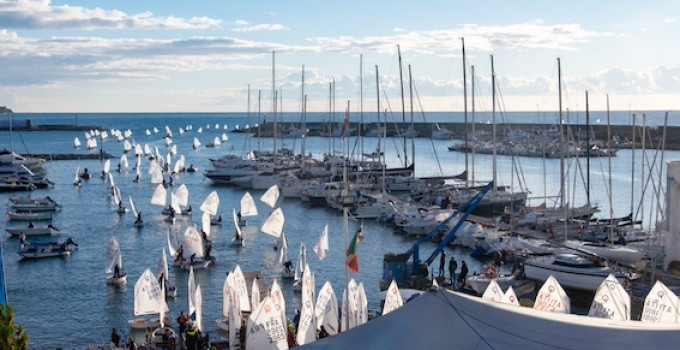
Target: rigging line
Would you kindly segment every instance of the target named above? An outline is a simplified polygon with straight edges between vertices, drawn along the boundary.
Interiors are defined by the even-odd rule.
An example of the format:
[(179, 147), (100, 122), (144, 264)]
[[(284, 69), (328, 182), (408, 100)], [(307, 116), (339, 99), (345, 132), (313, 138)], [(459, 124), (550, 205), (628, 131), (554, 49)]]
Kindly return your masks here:
[(474, 315), (466, 313), (458, 309), (448, 298), (437, 296), (437, 297), (452, 308), (470, 328), (473, 332), (477, 334), (484, 343), (488, 345), (492, 349), (496, 349), (467, 321), (466, 316), (486, 326), (495, 330), (529, 342), (542, 345), (547, 347), (556, 348), (560, 348), (566, 350), (570, 348), (555, 347), (557, 346), (554, 344), (546, 343), (537, 341), (530, 338), (519, 336), (517, 334), (504, 330), (493, 325)]
[[(430, 137), (430, 142), (436, 161), (441, 175), (445, 175), (442, 169), (440, 160), (434, 144), (434, 140)], [(426, 123), (426, 119), (425, 114), (423, 110), (421, 101), (417, 88), (414, 81), (413, 86), (413, 87), (416, 97), (417, 102), (418, 100), (418, 105), (420, 108), (420, 112), (423, 119)]]

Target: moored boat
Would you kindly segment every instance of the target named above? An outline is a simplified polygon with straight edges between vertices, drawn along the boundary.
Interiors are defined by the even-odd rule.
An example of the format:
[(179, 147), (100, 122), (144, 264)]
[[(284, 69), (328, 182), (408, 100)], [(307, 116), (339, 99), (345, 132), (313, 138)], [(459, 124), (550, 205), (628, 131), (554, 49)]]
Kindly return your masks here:
[(549, 276), (553, 275), (559, 282), (562, 286), (575, 289), (590, 291), (596, 291), (609, 274), (613, 274), (621, 284), (624, 284), (627, 276), (606, 266), (602, 266), (584, 257), (574, 254), (561, 254), (554, 256), (541, 256), (529, 259), (524, 262), (524, 273), (526, 278), (542, 282), (547, 280)]
[(52, 220), (52, 212), (22, 212), (8, 211), (6, 215), (8, 220), (31, 221), (48, 220)]

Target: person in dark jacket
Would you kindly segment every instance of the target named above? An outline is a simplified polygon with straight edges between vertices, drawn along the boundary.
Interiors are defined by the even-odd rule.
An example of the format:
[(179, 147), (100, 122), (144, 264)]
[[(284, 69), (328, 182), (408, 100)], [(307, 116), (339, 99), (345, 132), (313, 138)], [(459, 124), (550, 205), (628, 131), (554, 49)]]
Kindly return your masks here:
[(462, 287), (464, 287), (466, 283), (466, 278), (469, 271), (465, 261), (462, 261), (461, 271), (459, 276), (458, 277), (458, 281)]

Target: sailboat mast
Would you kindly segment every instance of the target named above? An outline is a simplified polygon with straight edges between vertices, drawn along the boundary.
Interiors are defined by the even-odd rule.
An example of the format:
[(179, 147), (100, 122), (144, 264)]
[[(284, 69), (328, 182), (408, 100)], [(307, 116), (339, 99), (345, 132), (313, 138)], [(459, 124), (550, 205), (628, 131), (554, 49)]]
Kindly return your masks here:
[[(408, 66), (409, 74), (409, 86), (410, 104), (410, 108), (411, 120), (410, 127), (411, 133), (415, 132), (414, 121), (414, 114), (413, 97), (414, 99), (413, 90), (413, 83), (412, 76), (411, 65)], [(412, 158), (411, 162), (414, 163), (415, 161), (415, 151), (414, 136), (415, 135), (411, 134), (411, 150)], [(416, 176), (413, 172), (411, 176)]]
[[(476, 135), (475, 109), (475, 68), (473, 64), (471, 67), (471, 108), (472, 130), (472, 135)], [(472, 151), (471, 170), (471, 180), (473, 184), (475, 181), (475, 147), (474, 145)], [(467, 185), (467, 179), (466, 182)]]
[[(398, 51), (398, 61), (399, 65), (400, 83), (401, 93), (402, 115), (402, 129), (406, 125), (405, 114), (405, 101), (403, 81), (403, 76), (402, 61), (400, 49), (400, 45), (397, 45)], [(406, 135), (405, 130), (402, 130), (403, 136), (403, 140), (404, 162), (404, 167), (408, 167), (408, 160), (406, 140)]]
[[(381, 161), (382, 175), (382, 192), (384, 195), (386, 185), (385, 172), (386, 168), (384, 150), (384, 145), (382, 148), (380, 142), (385, 142), (386, 134), (385, 136), (387, 124), (385, 119), (384, 129), (383, 130), (382, 141), (379, 137), (378, 146), (378, 156)], [(378, 67), (379, 66), (375, 65), (376, 83), (376, 95), (378, 123), (380, 129), (380, 118), (381, 114), (380, 101), (380, 95), (379, 72)]]
[(306, 97), (304, 88), (305, 74), (305, 67), (306, 66), (302, 65), (301, 91), (302, 102), (301, 111), (301, 118), (302, 122), (301, 129), (301, 155), (303, 163), (302, 165), (304, 169), (306, 163), (304, 159), (306, 149), (305, 139), (306, 141)]
[(329, 113), (328, 134), (328, 155), (329, 157), (332, 153), (332, 147), (331, 143), (332, 137), (332, 111), (333, 113), (332, 104), (332, 93), (333, 83), (332, 80), (329, 84), (329, 91), (328, 89), (329, 95), (328, 94), (329, 102)]
[[(466, 69), (467, 71), (466, 62), (466, 57), (464, 39), (465, 38), (461, 37), (462, 50), (463, 76), (463, 84), (464, 106), (464, 132), (465, 166), (465, 170), (466, 174), (468, 173), (469, 161), (468, 157), (469, 147), (468, 122), (468, 117), (467, 94), (467, 88)], [(466, 187), (468, 184), (468, 176), (465, 177)]]
[[(609, 230), (609, 241), (613, 244), (613, 229), (614, 231), (613, 222), (614, 213), (613, 208), (613, 200), (612, 173), (611, 154), (608, 154), (608, 174), (609, 196), (610, 217)], [(609, 100), (609, 96), (607, 93), (607, 149), (608, 153), (611, 152), (611, 140), (610, 117)]]
[[(262, 120), (261, 119), (261, 90), (258, 90), (258, 121)], [(258, 148), (257, 146), (258, 152), (259, 155), (261, 151), (261, 127), (258, 127), (257, 131), (258, 133)]]
[(586, 163), (587, 167), (586, 172), (586, 196), (587, 204), (589, 207), (591, 202), (590, 199), (590, 150), (591, 130), (589, 108), (589, 104), (588, 91), (585, 92), (586, 114), (587, 138)]
[(251, 144), (251, 139), (249, 136), (250, 128), (249, 126), (251, 122), (251, 91), (250, 84), (248, 84), (247, 87), (247, 123), (248, 127), (246, 129), (246, 151), (250, 152)]
[(277, 156), (277, 101), (278, 103), (277, 93), (275, 85), (276, 85), (275, 72), (275, 51), (272, 51), (272, 102), (273, 124), (274, 128), (273, 135), (273, 153), (274, 167), (276, 166)]
[(497, 153), (496, 149), (497, 144), (496, 126), (496, 97), (495, 95), (496, 79), (494, 67), (493, 55), (491, 55), (491, 64), (492, 82), (491, 80), (492, 88), (492, 129), (493, 151), (492, 169), (493, 173), (492, 177), (494, 185), (494, 192), (497, 185)]
[(559, 122), (560, 144), (560, 172), (561, 176), (560, 183), (560, 205), (563, 209), (565, 205), (565, 158), (564, 160), (565, 152), (565, 146), (564, 131), (562, 111), (562, 94), (561, 87), (562, 89), (561, 74), (561, 64), (559, 56), (557, 59), (558, 71), (558, 92), (559, 114)]
[(358, 159), (363, 160), (364, 151), (363, 128), (363, 54), (361, 54), (360, 57), (360, 101), (359, 105), (360, 107), (360, 115), (359, 126), (357, 129), (358, 136), (360, 139), (360, 149), (361, 155)]

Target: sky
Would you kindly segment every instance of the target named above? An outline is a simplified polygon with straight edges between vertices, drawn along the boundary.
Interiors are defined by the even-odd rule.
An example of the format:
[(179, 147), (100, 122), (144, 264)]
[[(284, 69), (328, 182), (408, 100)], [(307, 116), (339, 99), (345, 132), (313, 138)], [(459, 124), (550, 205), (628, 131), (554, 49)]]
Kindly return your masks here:
[[(77, 112), (219, 112), (272, 111), (273, 85), (280, 101), (278, 111), (299, 113), (305, 100), (308, 113), (335, 110), (365, 111), (413, 109), (418, 112), (463, 111), (466, 102), (471, 110), (474, 84), (474, 110), (490, 111), (495, 90), (497, 111), (556, 111), (559, 107), (559, 76), (561, 80), (563, 109), (584, 110), (587, 90), (590, 110), (606, 110), (608, 97), (611, 111), (677, 110), (680, 106), (680, 2), (672, 0), (651, 1), (610, 0), (534, 1), (521, 0), (465, 1), (439, 0), (426, 1), (359, 1), (271, 0), (255, 1), (79, 0), (75, 1), (39, 0), (0, 0), (0, 104), (20, 113)], [(464, 41), (466, 65), (461, 51)]]

